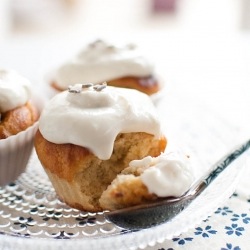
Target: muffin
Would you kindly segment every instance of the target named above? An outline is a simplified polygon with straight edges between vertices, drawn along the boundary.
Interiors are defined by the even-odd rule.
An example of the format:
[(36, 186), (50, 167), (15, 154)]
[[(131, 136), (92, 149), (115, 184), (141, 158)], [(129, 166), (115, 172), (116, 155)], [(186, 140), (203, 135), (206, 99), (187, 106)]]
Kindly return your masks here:
[(101, 40), (96, 41), (91, 43), (84, 48), (76, 57), (59, 67), (55, 72), (54, 78), (52, 80), (52, 84), (53, 88), (59, 91), (67, 89), (69, 85), (77, 83), (84, 83), (91, 82), (95, 84), (99, 84), (106, 81), (108, 85), (112, 86), (136, 89), (149, 95), (157, 93), (161, 88), (159, 81), (155, 73), (153, 63), (145, 57), (138, 47), (132, 44), (128, 44), (124, 46), (116, 46)]
[(101, 211), (104, 209), (100, 204), (99, 200), (102, 194), (121, 171), (127, 167), (130, 161), (137, 159), (141, 159), (147, 156), (158, 156), (165, 150), (166, 144), (166, 139), (162, 132), (158, 116), (156, 115), (156, 111), (150, 99), (147, 95), (136, 90), (107, 86), (104, 84), (95, 85), (91, 84), (77, 84), (60, 93), (52, 98), (43, 110), (39, 123), (39, 128), (35, 137), (35, 148), (39, 159), (54, 187), (56, 192), (61, 199), (70, 206), (82, 210), (94, 212)]
[(33, 147), (33, 138), (38, 126), (37, 122), (39, 115), (38, 109), (32, 101), (30, 96), (32, 95), (30, 82), (25, 78), (13, 70), (7, 70), (1, 69), (0, 72), (0, 185), (4, 185), (16, 179), (25, 169)]
[(99, 200), (101, 207), (107, 210), (115, 210), (137, 205), (150, 203), (151, 202), (162, 197), (178, 197), (185, 193), (190, 187), (194, 179), (194, 177), (188, 161), (189, 160), (187, 156), (173, 153), (166, 153), (156, 157), (148, 156), (140, 160), (134, 160), (130, 162), (128, 167), (123, 170), (112, 182), (102, 194)]

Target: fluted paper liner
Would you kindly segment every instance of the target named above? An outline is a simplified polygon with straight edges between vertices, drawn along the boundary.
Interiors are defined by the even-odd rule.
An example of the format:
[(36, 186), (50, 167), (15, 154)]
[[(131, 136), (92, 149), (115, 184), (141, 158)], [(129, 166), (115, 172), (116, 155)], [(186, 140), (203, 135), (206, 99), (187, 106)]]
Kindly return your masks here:
[(11, 136), (6, 139), (0, 140), (0, 186), (5, 185), (17, 179), (17, 178), (25, 169), (31, 154), (33, 147), (33, 141), (34, 135), (37, 130), (38, 126), (38, 121), (30, 127), (24, 131), (21, 132), (16, 135)]
[[(24, 172), (30, 157), (31, 153), (33, 149), (34, 136), (38, 128), (38, 121), (31, 126), (25, 130), (15, 135), (13, 135), (5, 139), (0, 140), (0, 187), (14, 181), (18, 178), (20, 174)], [(32, 100), (32, 101), (37, 108), (39, 113), (41, 113), (42, 108), (44, 104), (44, 100), (36, 95)]]

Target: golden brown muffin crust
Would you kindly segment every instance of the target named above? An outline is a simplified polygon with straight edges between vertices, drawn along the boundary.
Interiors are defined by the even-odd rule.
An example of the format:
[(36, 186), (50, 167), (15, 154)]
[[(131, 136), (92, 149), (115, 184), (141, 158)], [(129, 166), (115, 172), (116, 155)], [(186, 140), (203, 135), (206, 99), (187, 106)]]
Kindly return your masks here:
[(86, 160), (91, 154), (89, 150), (83, 147), (71, 144), (57, 144), (47, 141), (42, 135), (38, 129), (35, 138), (35, 147), (37, 151), (40, 162), (41, 161), (42, 165), (46, 167), (50, 172), (55, 173), (61, 178), (63, 178), (68, 181), (72, 181), (75, 172), (79, 165), (79, 161), (83, 158)]
[(160, 89), (160, 85), (156, 78), (152, 76), (147, 76), (149, 77), (124, 77), (119, 79), (115, 79), (110, 81), (107, 81), (108, 85), (118, 87), (128, 88), (135, 89), (148, 95), (151, 95), (158, 92)]
[(0, 127), (0, 139), (5, 139), (12, 135), (15, 135), (22, 131), (26, 130), (26, 129), (34, 124), (38, 119), (39, 115), (38, 111), (34, 105), (30, 102), (28, 102), (24, 105), (19, 107), (1, 114)]
[[(35, 139), (35, 146), (39, 159), (51, 180), (54, 187), (61, 199), (71, 206), (77, 208), (85, 209), (89, 211), (103, 211), (99, 204), (99, 199), (104, 190), (105, 190), (121, 171), (128, 166), (129, 162), (135, 159), (141, 159), (148, 155), (153, 156), (157, 156), (164, 151), (167, 143), (165, 137), (159, 139), (155, 139), (154, 136), (146, 133), (131, 133), (119, 134), (115, 140), (113, 152), (109, 160), (101, 160), (84, 147), (70, 144), (55, 144), (46, 140), (38, 129)], [(74, 189), (74, 194), (70, 193)]]
[(57, 82), (52, 82), (51, 85), (51, 87), (58, 91), (59, 92), (66, 90), (61, 88), (55, 83)]

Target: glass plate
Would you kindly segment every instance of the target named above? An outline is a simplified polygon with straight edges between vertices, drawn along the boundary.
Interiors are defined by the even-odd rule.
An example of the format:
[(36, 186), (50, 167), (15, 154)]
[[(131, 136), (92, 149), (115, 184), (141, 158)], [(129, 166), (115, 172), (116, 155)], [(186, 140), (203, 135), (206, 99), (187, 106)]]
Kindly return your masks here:
[[(90, 213), (73, 209), (58, 200), (56, 195), (34, 152), (28, 165), (26, 172), (21, 175), (17, 181), (4, 187), (0, 188), (0, 243), (1, 249), (35, 249), (59, 249), (101, 249), (106, 250), (115, 249), (142, 249), (148, 246), (152, 246), (158, 242), (162, 242), (166, 239), (170, 239), (194, 227), (211, 214), (224, 202), (231, 196), (235, 189), (243, 169), (242, 164), (232, 165), (225, 172), (224, 177), (218, 177), (209, 188), (186, 209), (170, 221), (155, 227), (138, 231), (123, 229), (106, 220), (102, 213)], [(233, 145), (234, 135), (237, 130), (213, 111), (203, 105), (192, 102), (183, 96), (181, 104), (176, 96), (172, 95), (158, 103), (158, 110), (161, 116), (164, 129), (169, 142), (167, 151), (180, 150), (190, 155), (196, 178), (207, 170), (210, 166), (230, 149), (229, 145)], [(168, 109), (165, 107), (173, 107)]]

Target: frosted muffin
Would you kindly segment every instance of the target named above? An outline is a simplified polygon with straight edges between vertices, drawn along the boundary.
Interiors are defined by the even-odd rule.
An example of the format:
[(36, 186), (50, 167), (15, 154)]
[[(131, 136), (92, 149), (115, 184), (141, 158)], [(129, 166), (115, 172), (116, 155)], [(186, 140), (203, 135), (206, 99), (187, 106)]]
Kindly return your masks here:
[(97, 85), (87, 84), (77, 84), (62, 92), (51, 99), (42, 112), (39, 124), (39, 129), (35, 137), (35, 147), (39, 158), (59, 197), (66, 203), (72, 207), (93, 212), (104, 210), (99, 201), (102, 194), (121, 171), (127, 167), (130, 161), (137, 159), (141, 159), (147, 156), (158, 156), (165, 150), (166, 144), (166, 139), (162, 133), (160, 124), (154, 107), (148, 96), (136, 90), (107, 86), (104, 84)]
[(38, 109), (31, 100), (32, 95), (30, 82), (25, 78), (13, 70), (5, 70), (1, 69), (0, 72), (0, 185), (4, 185), (14, 180), (24, 171), (31, 153), (33, 145), (33, 138), (37, 128), (37, 122), (39, 115)]
[(153, 63), (134, 45), (130, 44), (123, 46), (117, 46), (100, 40), (98, 40), (86, 46), (75, 58), (67, 62), (57, 69), (54, 75), (54, 79), (52, 81), (52, 86), (59, 91), (66, 90), (68, 86), (77, 83), (85, 83), (90, 82), (97, 84), (104, 82), (111, 86), (112, 86), (136, 89), (149, 95), (157, 93), (161, 87), (155, 72)]

